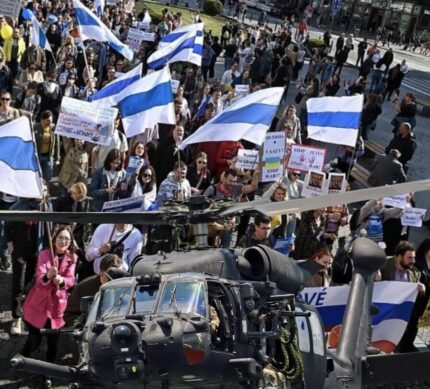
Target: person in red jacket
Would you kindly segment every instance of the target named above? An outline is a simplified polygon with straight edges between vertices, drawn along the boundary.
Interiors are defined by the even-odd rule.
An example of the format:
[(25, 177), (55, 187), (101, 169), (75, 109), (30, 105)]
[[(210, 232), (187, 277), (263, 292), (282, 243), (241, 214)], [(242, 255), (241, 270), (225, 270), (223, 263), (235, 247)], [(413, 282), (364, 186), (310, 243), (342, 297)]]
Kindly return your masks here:
[[(29, 332), (29, 336), (21, 352), (24, 357), (29, 357), (31, 353), (38, 349), (41, 343), (42, 339), (41, 329), (61, 329), (65, 324), (63, 315), (67, 306), (68, 292), (75, 284), (75, 271), (77, 260), (77, 256), (74, 252), (73, 247), (73, 239), (70, 231), (65, 227), (60, 227), (55, 233), (53, 237), (53, 258), (49, 248), (41, 251), (39, 254), (36, 269), (35, 280), (35, 284), (27, 296), (23, 305), (23, 318), (27, 325)], [(47, 362), (54, 362), (57, 351), (58, 334), (49, 334), (47, 340)]]
[(216, 165), (216, 178), (217, 182), (220, 179), (221, 175), (224, 171), (232, 166), (236, 160), (239, 149), (243, 149), (244, 148), (243, 144), (239, 141), (224, 141), (220, 143), (216, 157), (215, 161)]

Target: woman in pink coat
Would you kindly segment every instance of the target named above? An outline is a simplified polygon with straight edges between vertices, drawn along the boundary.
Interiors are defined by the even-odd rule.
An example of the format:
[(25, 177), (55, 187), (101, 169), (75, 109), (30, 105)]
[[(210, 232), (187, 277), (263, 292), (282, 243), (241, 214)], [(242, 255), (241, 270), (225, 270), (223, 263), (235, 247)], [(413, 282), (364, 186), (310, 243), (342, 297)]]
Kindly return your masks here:
[[(73, 251), (72, 236), (69, 230), (64, 227), (60, 227), (55, 233), (53, 239), (54, 258), (52, 260), (49, 248), (39, 253), (35, 276), (35, 284), (27, 296), (23, 306), (23, 317), (29, 329), (29, 336), (21, 354), (27, 357), (40, 346), (42, 335), (39, 329), (59, 329), (64, 326), (65, 322), (63, 318), (63, 314), (67, 306), (68, 290), (72, 288), (75, 282), (75, 271), (77, 260), (77, 256)], [(47, 335), (47, 362), (53, 362), (56, 356), (58, 335)]]

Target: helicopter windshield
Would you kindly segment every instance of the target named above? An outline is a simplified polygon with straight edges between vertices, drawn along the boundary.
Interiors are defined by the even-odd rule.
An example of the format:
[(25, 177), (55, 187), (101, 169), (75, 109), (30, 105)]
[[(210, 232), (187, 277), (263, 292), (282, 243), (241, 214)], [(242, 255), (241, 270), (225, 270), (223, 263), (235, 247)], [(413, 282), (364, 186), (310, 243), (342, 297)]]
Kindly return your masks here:
[(150, 285), (152, 286), (141, 286), (136, 289), (135, 302), (135, 314), (144, 314), (153, 313), (158, 293), (159, 288), (157, 284), (156, 286)]
[(125, 315), (128, 309), (130, 299), (132, 292), (131, 287), (115, 287), (113, 288), (107, 288), (102, 291), (100, 296), (100, 300), (99, 307), (97, 315), (97, 319), (103, 319), (107, 317), (117, 316), (121, 316)]
[(191, 281), (189, 282), (169, 282), (165, 285), (158, 312), (193, 313), (201, 316), (206, 317), (206, 310), (205, 289), (204, 282), (200, 281)]

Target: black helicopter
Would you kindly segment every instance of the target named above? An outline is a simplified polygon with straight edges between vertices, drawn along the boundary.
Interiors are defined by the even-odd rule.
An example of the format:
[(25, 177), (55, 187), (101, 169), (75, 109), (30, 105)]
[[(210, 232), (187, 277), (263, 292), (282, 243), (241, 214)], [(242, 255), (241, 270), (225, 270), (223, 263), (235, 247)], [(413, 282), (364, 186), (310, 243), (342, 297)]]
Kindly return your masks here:
[[(10, 360), (13, 368), (63, 379), (81, 388), (131, 388), (136, 386), (169, 388), (226, 387), (265, 388), (274, 387), (321, 388), (330, 381), (329, 387), (361, 388), (366, 385), (378, 383), (387, 376), (380, 369), (391, 356), (367, 355), (371, 310), (371, 300), (374, 272), (384, 266), (385, 254), (376, 244), (365, 238), (357, 238), (352, 249), (354, 273), (337, 351), (329, 354), (326, 349), (323, 326), (315, 308), (300, 301), (296, 295), (321, 267), (314, 261), (296, 262), (264, 246), (256, 246), (244, 250), (202, 249), (184, 253), (172, 253), (137, 259), (132, 265), (130, 276), (119, 278), (103, 285), (87, 310), (82, 326), (75, 329), (73, 336), (81, 341), (85, 361), (79, 367), (61, 366), (18, 356)], [(259, 211), (269, 215), (310, 209), (402, 193), (429, 189), (430, 180), (421, 181), (310, 199), (273, 203), (263, 200), (240, 205), (217, 207), (191, 205), (187, 212), (180, 209), (168, 215), (156, 213), (78, 215), (0, 212), (0, 218), (7, 220), (24, 220), (29, 217), (33, 220), (110, 222), (155, 223), (181, 223), (191, 220), (201, 226), (216, 217)], [(422, 353), (407, 360), (414, 360), (413, 378), (426, 377), (427, 371), (416, 370), (424, 361), (428, 364), (430, 353)], [(405, 363), (401, 356), (391, 360), (390, 370)], [(212, 330), (213, 311), (219, 323), (216, 332)], [(328, 359), (332, 362), (332, 374), (329, 368)]]

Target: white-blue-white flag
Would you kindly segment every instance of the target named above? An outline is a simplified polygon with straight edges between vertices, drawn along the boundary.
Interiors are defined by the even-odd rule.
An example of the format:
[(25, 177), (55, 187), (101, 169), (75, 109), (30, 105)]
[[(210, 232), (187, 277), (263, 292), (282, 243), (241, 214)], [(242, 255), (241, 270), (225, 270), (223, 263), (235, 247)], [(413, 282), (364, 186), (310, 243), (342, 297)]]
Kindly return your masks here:
[(202, 126), (194, 133), (183, 141), (180, 147), (182, 149), (191, 144), (210, 141), (236, 141), (243, 139), (259, 145), (263, 143), (265, 135), (271, 124), (285, 89), (281, 87), (274, 87), (261, 90), (250, 94), (238, 100), (229, 107), (225, 109)]
[(201, 67), (203, 47), (203, 33), (204, 23), (198, 23), (185, 26), (177, 29), (163, 37), (160, 41), (157, 50), (147, 59), (148, 68), (152, 69), (156, 69), (160, 68), (166, 64), (181, 61), (189, 62)]
[(308, 137), (315, 140), (336, 144), (345, 145), (355, 147), (357, 140), (363, 106), (363, 95), (358, 95), (354, 96), (330, 97), (324, 97), (312, 98), (307, 100), (308, 125)]
[(41, 26), (37, 19), (33, 14), (31, 18), (32, 24), (31, 43), (35, 46), (37, 46), (45, 50), (52, 51), (51, 47)]
[(101, 17), (103, 15), (105, 6), (105, 0), (94, 0), (94, 8), (96, 12), (97, 16)]
[(123, 95), (124, 97), (118, 104), (122, 119), (124, 130), (127, 137), (131, 137), (143, 132), (148, 128), (153, 128), (157, 123), (176, 124), (173, 99), (173, 95), (171, 83), (170, 69), (166, 67), (158, 71), (153, 72), (130, 85), (129, 87), (125, 89)]
[(142, 63), (141, 63), (118, 78), (108, 84), (103, 88), (99, 91), (92, 95), (90, 98), (91, 103), (98, 107), (108, 107), (116, 105), (122, 99), (124, 90), (130, 85), (141, 78), (142, 70)]
[(26, 198), (43, 198), (43, 185), (41, 176), (39, 172), (39, 166), (37, 158), (36, 149), (32, 136), (29, 119), (23, 116), (0, 127), (0, 191), (14, 196)]
[(102, 42), (108, 42), (109, 46), (129, 60), (133, 60), (133, 51), (128, 46), (121, 42), (105, 24), (92, 12), (87, 8), (78, 0), (73, 0), (73, 4), (75, 12), (75, 16), (78, 23), (81, 36), (83, 40), (91, 39)]

